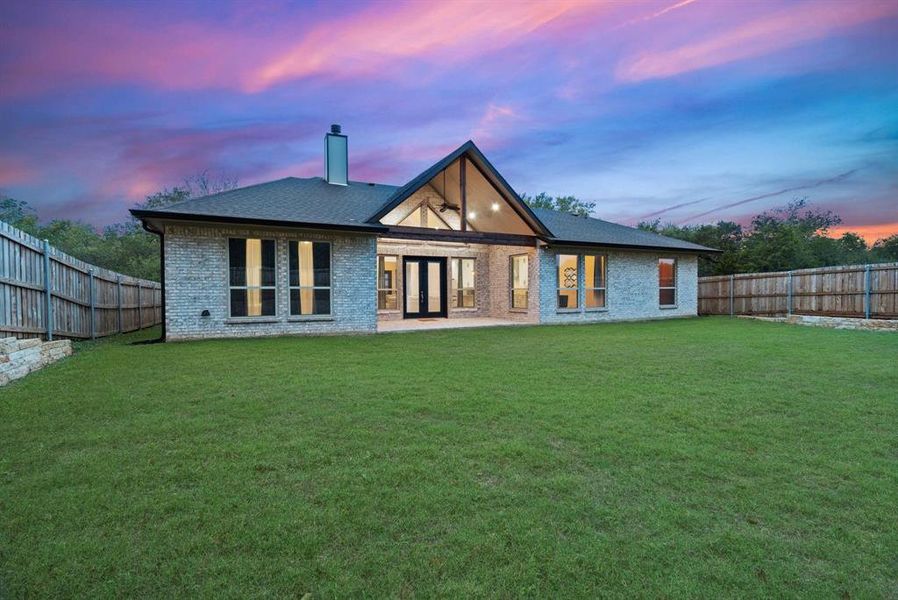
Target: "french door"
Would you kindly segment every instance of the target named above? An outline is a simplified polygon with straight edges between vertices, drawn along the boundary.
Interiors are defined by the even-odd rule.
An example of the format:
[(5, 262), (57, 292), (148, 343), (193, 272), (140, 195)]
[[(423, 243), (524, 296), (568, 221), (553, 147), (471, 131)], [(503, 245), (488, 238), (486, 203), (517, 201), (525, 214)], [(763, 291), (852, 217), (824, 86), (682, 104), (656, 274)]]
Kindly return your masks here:
[(405, 318), (440, 317), (447, 317), (447, 260), (443, 257), (417, 257), (405, 256), (404, 261), (404, 298), (403, 313)]

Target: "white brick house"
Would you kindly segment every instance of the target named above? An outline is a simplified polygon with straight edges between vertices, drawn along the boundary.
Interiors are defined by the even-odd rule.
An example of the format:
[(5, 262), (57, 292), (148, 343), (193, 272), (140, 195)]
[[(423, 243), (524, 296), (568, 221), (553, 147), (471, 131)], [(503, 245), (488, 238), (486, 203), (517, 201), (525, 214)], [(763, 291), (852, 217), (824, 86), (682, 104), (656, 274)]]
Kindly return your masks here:
[(346, 138), (336, 125), (325, 137), (325, 178), (288, 178), (193, 199), (154, 210), (132, 210), (133, 214), (162, 239), (165, 333), (166, 340), (293, 334), (368, 333), (389, 321), (485, 318), (536, 323), (566, 323), (693, 316), (697, 314), (697, 255), (716, 250), (592, 218), (529, 208), (470, 140), (402, 187), (349, 181)]

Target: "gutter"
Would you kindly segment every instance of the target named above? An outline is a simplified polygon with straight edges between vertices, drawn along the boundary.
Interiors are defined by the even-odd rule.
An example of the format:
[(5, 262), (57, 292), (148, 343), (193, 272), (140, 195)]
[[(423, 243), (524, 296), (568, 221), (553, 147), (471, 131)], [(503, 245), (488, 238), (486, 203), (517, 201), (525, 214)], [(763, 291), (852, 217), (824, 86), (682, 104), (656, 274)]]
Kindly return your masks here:
[(702, 247), (696, 248), (688, 248), (659, 246), (598, 242), (590, 242), (570, 240), (564, 240), (549, 238), (542, 238), (545, 243), (550, 246), (600, 247), (657, 251), (680, 252), (702, 254), (722, 254), (723, 250)]
[(142, 227), (146, 232), (159, 236), (160, 250), (160, 275), (161, 297), (161, 329), (160, 338), (154, 339), (144, 343), (156, 343), (165, 342), (166, 338), (166, 300), (165, 277), (165, 257), (164, 232), (156, 230), (149, 226), (145, 221), (141, 220)]
[(376, 226), (371, 224), (345, 225), (277, 220), (213, 215), (203, 215), (172, 212), (131, 209), (131, 214), (142, 221), (153, 218), (186, 221), (251, 225), (282, 228), (294, 228), (343, 231), (351, 232), (380, 233), (388, 231), (386, 226)]

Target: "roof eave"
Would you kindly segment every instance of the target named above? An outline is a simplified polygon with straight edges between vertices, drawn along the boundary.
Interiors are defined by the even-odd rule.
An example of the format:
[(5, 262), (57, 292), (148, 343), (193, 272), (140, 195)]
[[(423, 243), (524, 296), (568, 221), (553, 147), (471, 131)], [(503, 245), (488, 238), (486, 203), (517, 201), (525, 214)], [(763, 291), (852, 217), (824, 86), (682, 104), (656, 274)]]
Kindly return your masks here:
[(142, 221), (149, 219), (234, 224), (252, 225), (285, 228), (330, 230), (363, 233), (382, 233), (388, 230), (385, 226), (373, 225), (368, 223), (356, 225), (276, 220), (216, 215), (209, 215), (135, 209), (130, 210), (132, 215)]
[(613, 248), (630, 249), (654, 251), (664, 251), (685, 253), (706, 254), (718, 254), (724, 252), (716, 249), (702, 247), (698, 248), (672, 247), (637, 244), (598, 242), (579, 240), (568, 240), (553, 238), (543, 238), (544, 242), (550, 246), (560, 246), (593, 247), (599, 248), (606, 247)]

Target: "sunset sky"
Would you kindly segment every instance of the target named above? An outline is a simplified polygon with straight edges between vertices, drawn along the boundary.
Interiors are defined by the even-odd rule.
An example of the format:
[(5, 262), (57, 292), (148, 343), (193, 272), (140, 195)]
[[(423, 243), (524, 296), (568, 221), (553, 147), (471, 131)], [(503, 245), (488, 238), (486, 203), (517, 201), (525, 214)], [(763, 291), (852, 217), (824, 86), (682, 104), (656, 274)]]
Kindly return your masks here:
[(43, 219), (72, 218), (99, 225), (125, 220), (128, 208), (146, 195), (202, 171), (238, 178), (241, 185), (290, 176), (321, 176), (323, 136), (330, 123), (340, 123), (349, 137), (351, 179), (402, 184), (468, 138), (473, 139), (518, 192), (574, 195), (597, 204), (594, 216), (631, 224), (647, 218), (689, 224), (728, 219), (746, 222), (752, 215), (799, 197), (842, 216), (844, 227), (873, 240), (898, 231), (898, 1), (741, 2), (702, 0), (635, 2), (286, 2), (0, 2), (0, 191), (32, 205)]

